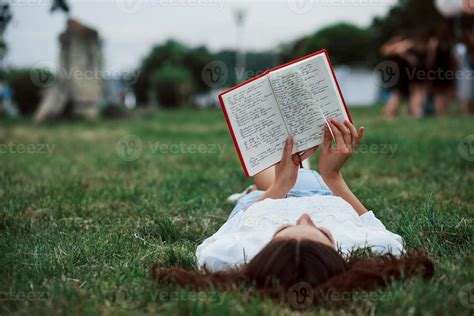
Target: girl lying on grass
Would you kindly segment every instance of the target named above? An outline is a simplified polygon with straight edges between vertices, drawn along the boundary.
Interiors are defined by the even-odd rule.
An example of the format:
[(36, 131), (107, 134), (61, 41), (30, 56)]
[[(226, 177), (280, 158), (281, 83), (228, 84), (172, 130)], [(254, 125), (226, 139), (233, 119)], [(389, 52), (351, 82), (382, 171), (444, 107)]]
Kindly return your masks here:
[[(336, 143), (333, 148), (331, 133), (326, 129), (319, 160), (319, 174), (315, 171), (299, 168), (300, 162), (315, 152), (315, 147), (302, 155), (292, 154), (293, 142), (291, 138), (286, 141), (281, 162), (255, 176), (254, 180), (256, 189), (240, 199), (224, 225), (212, 236), (203, 241), (196, 251), (197, 261), (202, 271), (187, 271), (178, 267), (158, 271), (157, 266), (151, 268), (152, 277), (158, 280), (170, 278), (182, 286), (201, 289), (212, 285), (229, 289), (238, 284), (249, 284), (266, 293), (288, 293), (289, 289), (303, 283), (323, 294), (327, 291), (351, 291), (355, 289), (368, 290), (389, 285), (390, 281), (413, 277), (420, 273), (426, 278), (431, 278), (433, 271), (433, 263), (423, 255), (405, 255), (403, 240), (400, 236), (389, 231), (377, 217), (363, 205), (346, 184), (340, 172), (342, 167), (351, 156), (363, 137), (363, 127), (358, 130), (349, 122), (331, 121), (331, 129)], [(368, 249), (377, 256), (346, 260), (350, 253), (359, 248)]]

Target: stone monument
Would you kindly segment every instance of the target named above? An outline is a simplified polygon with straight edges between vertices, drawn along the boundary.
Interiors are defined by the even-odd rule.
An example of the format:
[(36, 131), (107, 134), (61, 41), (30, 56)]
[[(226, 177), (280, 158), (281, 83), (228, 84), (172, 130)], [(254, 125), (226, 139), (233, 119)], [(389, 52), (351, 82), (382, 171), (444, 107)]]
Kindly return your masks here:
[(60, 47), (60, 59), (59, 68), (55, 79), (52, 85), (47, 89), (38, 109), (34, 116), (37, 121), (42, 121), (48, 119), (61, 117), (66, 115), (79, 118), (92, 119), (96, 118), (98, 114), (98, 104), (103, 98), (103, 90), (101, 62), (101, 42), (97, 31), (69, 17), (66, 29), (59, 37)]

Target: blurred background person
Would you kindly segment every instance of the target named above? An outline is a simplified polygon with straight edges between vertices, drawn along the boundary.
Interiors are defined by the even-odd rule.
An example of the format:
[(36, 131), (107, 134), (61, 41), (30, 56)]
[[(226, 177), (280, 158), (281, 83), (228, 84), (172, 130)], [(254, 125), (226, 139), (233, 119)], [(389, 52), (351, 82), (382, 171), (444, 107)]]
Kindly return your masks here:
[(407, 49), (406, 56), (409, 64), (407, 71), (409, 71), (409, 111), (412, 116), (416, 118), (421, 118), (424, 114), (424, 107), (427, 99), (428, 87), (425, 74), (427, 70), (427, 66), (426, 62), (427, 58), (427, 53), (429, 34), (424, 32), (416, 35), (411, 40), (411, 47)]
[(428, 71), (427, 76), (432, 94), (434, 98), (434, 107), (437, 116), (444, 116), (448, 114), (448, 107), (450, 99), (454, 96), (455, 88), (455, 74), (457, 67), (453, 51), (454, 47), (454, 38), (452, 35), (450, 24), (444, 23), (440, 28), (437, 36), (431, 38), (428, 44), (427, 67)]
[(403, 36), (395, 36), (380, 48), (382, 56), (395, 63), (399, 70), (399, 79), (389, 88), (390, 94), (388, 100), (384, 108), (384, 116), (389, 119), (394, 118), (398, 114), (401, 102), (408, 96), (409, 88), (409, 80), (405, 70), (408, 64), (406, 58), (404, 58), (404, 54), (406, 51), (409, 44)]
[(457, 95), (459, 99), (461, 113), (464, 115), (474, 114), (474, 82), (473, 78), (474, 72), (474, 33), (465, 28), (463, 30), (461, 41), (456, 47), (456, 54), (459, 66), (460, 73), (457, 77)]
[(426, 81), (423, 75), (426, 71), (426, 56), (427, 42), (425, 34), (411, 37), (405, 36), (396, 36), (382, 46), (381, 50), (382, 56), (394, 62), (398, 66), (399, 74), (399, 78), (390, 89), (390, 96), (384, 110), (385, 117), (390, 119), (396, 116), (399, 111), (400, 105), (404, 98), (407, 98), (409, 103), (409, 112), (412, 117), (419, 118), (423, 116), (423, 107), (426, 99), (427, 91)]

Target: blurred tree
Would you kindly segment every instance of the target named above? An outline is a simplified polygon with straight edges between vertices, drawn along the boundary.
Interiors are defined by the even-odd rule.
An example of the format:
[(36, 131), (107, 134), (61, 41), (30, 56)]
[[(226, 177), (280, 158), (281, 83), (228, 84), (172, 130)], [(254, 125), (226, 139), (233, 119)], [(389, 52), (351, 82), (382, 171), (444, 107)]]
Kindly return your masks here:
[(235, 50), (223, 50), (221, 51), (216, 53), (214, 57), (215, 60), (218, 60), (223, 62), (227, 67), (229, 71), (228, 72), (228, 76), (226, 84), (229, 86), (235, 85), (237, 82), (236, 76), (236, 72), (234, 70), (236, 67), (236, 55)]
[[(246, 71), (243, 78), (239, 78), (240, 81), (246, 80), (276, 66), (280, 64), (279, 57), (276, 51), (272, 52), (273, 51), (263, 51), (261, 52), (247, 52), (245, 56), (246, 60)], [(237, 73), (237, 76), (241, 76), (242, 74)]]
[(283, 43), (278, 46), (279, 55), (280, 57), (281, 63), (286, 63), (292, 61), (297, 54), (296, 52), (301, 50), (303, 48), (301, 48), (306, 39), (306, 37), (302, 37), (290, 43)]
[(66, 0), (53, 0), (52, 3), (50, 10), (50, 12), (53, 12), (57, 10), (61, 11), (67, 14), (71, 11), (70, 10), (69, 5), (68, 5)]
[(201, 72), (207, 63), (213, 60), (213, 56), (208, 51), (206, 47), (200, 47), (191, 49), (176, 41), (170, 40), (164, 44), (155, 46), (144, 60), (140, 68), (138, 77), (134, 85), (134, 89), (138, 103), (145, 104), (149, 102), (149, 94), (152, 83), (152, 78), (158, 71), (164, 67), (174, 66), (180, 69), (186, 69), (191, 76), (196, 91), (201, 92), (208, 90), (209, 87), (205, 84), (201, 77)]
[(186, 54), (183, 64), (190, 72), (192, 76), (193, 80), (195, 84), (195, 88), (197, 92), (204, 92), (209, 90), (209, 88), (206, 84), (202, 78), (202, 71), (205, 66), (215, 58), (209, 52), (206, 47), (199, 47), (194, 49), (190, 49)]
[(433, 0), (399, 0), (388, 12), (385, 16), (374, 18), (371, 26), (374, 36), (376, 47), (380, 47), (382, 45), (392, 37), (396, 35), (414, 35), (431, 34), (437, 31), (443, 20), (443, 18), (435, 7)]
[(271, 68), (277, 66), (280, 62), (279, 57), (275, 51), (275, 53), (267, 51), (259, 52), (245, 52), (246, 68), (244, 72), (237, 70), (236, 65), (236, 54), (234, 50), (224, 50), (215, 54), (214, 59), (221, 61), (228, 67), (228, 78), (225, 86), (231, 86), (251, 78)]
[[(0, 61), (4, 60), (7, 50), (7, 45), (4, 39), (4, 34), (8, 26), (12, 19), (13, 15), (11, 9), (10, 4), (8, 0), (0, 0)], [(51, 5), (50, 12), (53, 12), (57, 10), (63, 11), (63, 12), (68, 14), (70, 10), (67, 0), (53, 0)]]
[(148, 56), (144, 59), (138, 72), (139, 74), (134, 85), (134, 91), (136, 95), (138, 103), (143, 104), (149, 103), (149, 94), (151, 86), (152, 75), (163, 66), (167, 62), (170, 64), (181, 64), (186, 54), (186, 47), (175, 41), (171, 40), (162, 45), (154, 46)]
[[(12, 98), (14, 102), (18, 107), (21, 114), (24, 115), (30, 115), (35, 112), (40, 102), (42, 95), (42, 86), (48, 86), (50, 81), (54, 80), (54, 75), (45, 69), (30, 69), (27, 68), (23, 69), (17, 69), (9, 71), (7, 78), (13, 91), (13, 95)], [(48, 78), (48, 82), (41, 82), (40, 86), (31, 78), (39, 74), (41, 74), (44, 78)]]
[[(10, 1), (6, 0), (0, 0), (0, 79), (6, 78), (13, 92), (13, 101), (18, 107), (21, 114), (26, 115), (30, 115), (36, 110), (41, 98), (42, 87), (36, 84), (32, 78), (32, 74), (36, 72), (40, 72), (44, 75), (46, 70), (48, 73), (47, 77), (53, 80), (54, 76), (47, 70), (43, 69), (18, 69), (7, 72), (4, 68), (3, 61), (8, 50), (8, 46), (4, 39), (4, 35), (13, 17), (10, 5)], [(53, 0), (50, 10), (52, 12), (59, 10), (68, 13), (69, 11), (69, 7), (66, 0)]]
[(178, 66), (167, 64), (154, 72), (151, 78), (152, 89), (160, 106), (167, 107), (176, 107), (187, 103), (194, 87), (193, 83), (194, 81), (192, 74), (188, 69), (182, 66)]
[(290, 54), (292, 59), (304, 56), (322, 49), (326, 49), (330, 55), (332, 63), (336, 64), (355, 65), (366, 64), (373, 51), (373, 40), (371, 32), (367, 29), (363, 28), (347, 23), (337, 23), (323, 28), (312, 35), (296, 41)]
[(0, 61), (4, 61), (3, 60), (6, 55), (7, 51), (7, 45), (4, 39), (4, 35), (8, 25), (10, 22), (12, 18), (12, 12), (11, 14), (10, 4), (2, 1), (0, 3)]

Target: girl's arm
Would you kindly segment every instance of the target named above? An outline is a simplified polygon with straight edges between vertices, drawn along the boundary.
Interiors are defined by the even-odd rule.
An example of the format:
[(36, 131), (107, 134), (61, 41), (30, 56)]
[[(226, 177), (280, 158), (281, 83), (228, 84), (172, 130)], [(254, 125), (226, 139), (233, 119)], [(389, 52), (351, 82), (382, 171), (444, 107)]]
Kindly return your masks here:
[(345, 182), (341, 174), (330, 177), (326, 177), (322, 176), (325, 182), (333, 193), (337, 196), (341, 197), (351, 205), (359, 215), (361, 215), (367, 212), (367, 209), (353, 193)]
[(340, 171), (345, 163), (352, 155), (356, 147), (360, 142), (363, 136), (364, 128), (360, 128), (358, 133), (353, 124), (346, 120), (343, 124), (338, 121), (334, 120), (330, 122), (331, 130), (335, 140), (336, 145), (333, 149), (332, 142), (332, 138), (329, 129), (325, 131), (322, 149), (320, 154), (319, 167), (321, 176), (332, 192), (337, 196), (341, 197), (351, 205), (359, 215), (366, 213), (367, 209), (352, 192), (345, 182)]

